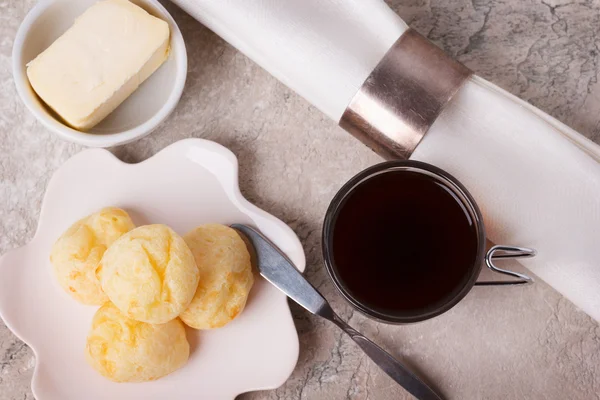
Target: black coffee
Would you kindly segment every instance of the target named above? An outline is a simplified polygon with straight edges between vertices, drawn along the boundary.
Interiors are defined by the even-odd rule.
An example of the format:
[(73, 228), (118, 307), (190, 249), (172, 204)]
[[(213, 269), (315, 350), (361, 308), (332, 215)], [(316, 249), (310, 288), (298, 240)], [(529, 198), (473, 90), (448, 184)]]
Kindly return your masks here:
[(434, 309), (456, 294), (467, 282), (475, 265), (478, 244), (476, 228), (470, 215), (453, 192), (435, 179), (417, 172), (401, 171), (391, 171), (382, 173), (360, 184), (345, 200), (334, 223), (333, 234), (333, 255), (337, 274), (347, 291), (361, 303), (382, 313), (393, 316), (407, 316)]

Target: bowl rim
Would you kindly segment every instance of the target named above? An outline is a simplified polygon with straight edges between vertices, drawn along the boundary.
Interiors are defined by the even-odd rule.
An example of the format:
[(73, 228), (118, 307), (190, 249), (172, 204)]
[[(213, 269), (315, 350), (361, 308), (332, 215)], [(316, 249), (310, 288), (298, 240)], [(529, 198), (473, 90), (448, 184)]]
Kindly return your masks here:
[(138, 126), (121, 132), (106, 134), (96, 134), (77, 131), (45, 113), (40, 112), (31, 95), (35, 93), (30, 87), (29, 81), (22, 66), (25, 61), (22, 56), (23, 45), (30, 31), (38, 19), (56, 0), (39, 0), (28, 13), (20, 25), (14, 40), (12, 51), (12, 69), (14, 82), (19, 96), (26, 107), (43, 126), (64, 140), (89, 147), (108, 147), (125, 144), (145, 137), (160, 125), (171, 113), (179, 102), (185, 85), (187, 74), (187, 53), (183, 36), (177, 24), (169, 12), (156, 0), (142, 0), (156, 8), (170, 26), (170, 35), (171, 56), (176, 57), (176, 65), (175, 84), (163, 106), (150, 118)]

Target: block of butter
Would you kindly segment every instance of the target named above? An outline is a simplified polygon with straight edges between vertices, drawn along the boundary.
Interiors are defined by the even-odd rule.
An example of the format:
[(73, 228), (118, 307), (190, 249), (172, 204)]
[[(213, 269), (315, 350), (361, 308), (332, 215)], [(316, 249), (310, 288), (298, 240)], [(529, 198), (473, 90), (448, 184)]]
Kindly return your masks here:
[(167, 59), (169, 47), (169, 27), (167, 23), (149, 14), (141, 8), (127, 0), (103, 0), (93, 5), (75, 20), (74, 25), (27, 65), (27, 75), (31, 85), (40, 98), (62, 118), (67, 124), (76, 129), (84, 131), (93, 127), (109, 114), (131, 94)]

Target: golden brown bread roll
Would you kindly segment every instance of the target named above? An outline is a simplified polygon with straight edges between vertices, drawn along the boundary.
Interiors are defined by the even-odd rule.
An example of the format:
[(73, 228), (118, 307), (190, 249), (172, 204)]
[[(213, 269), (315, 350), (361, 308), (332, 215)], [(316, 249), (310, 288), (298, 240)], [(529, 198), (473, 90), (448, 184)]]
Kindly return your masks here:
[(183, 237), (194, 255), (200, 274), (200, 281), (193, 299), (189, 306), (180, 316), (183, 322), (191, 327), (198, 329), (208, 329), (222, 327), (241, 313), (244, 308), (254, 281), (249, 253), (244, 242), (235, 230), (226, 226), (217, 224), (207, 224), (198, 227)]
[(163, 324), (156, 325), (132, 320), (121, 313), (110, 301), (100, 308), (93, 317), (92, 325), (87, 338), (85, 353), (87, 362), (99, 373), (112, 381), (121, 382), (139, 382), (155, 380), (168, 374), (182, 367), (187, 361), (189, 357), (189, 344), (187, 340), (184, 326), (178, 318)]
[(76, 222), (57, 240), (52, 249), (50, 259), (55, 274), (61, 287), (75, 299), (83, 304), (100, 305), (107, 301), (108, 297), (104, 293), (95, 274), (95, 270), (105, 251), (118, 238), (135, 227), (130, 217), (124, 210), (112, 206), (101, 210)]
[(104, 291), (119, 310), (129, 317), (138, 321), (158, 324), (167, 322), (177, 317), (190, 303), (198, 286), (199, 272), (192, 253), (182, 238), (169, 227), (157, 224), (138, 227), (118, 239), (105, 253), (96, 272)]

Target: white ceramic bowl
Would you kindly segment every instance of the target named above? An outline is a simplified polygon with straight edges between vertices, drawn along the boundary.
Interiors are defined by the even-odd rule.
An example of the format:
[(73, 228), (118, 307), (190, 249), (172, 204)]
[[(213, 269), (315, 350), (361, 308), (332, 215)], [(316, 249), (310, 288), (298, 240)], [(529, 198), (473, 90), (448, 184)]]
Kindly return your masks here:
[(12, 54), (14, 79), (18, 93), (28, 109), (47, 128), (65, 140), (91, 147), (108, 147), (127, 143), (148, 135), (171, 113), (179, 101), (185, 82), (187, 71), (187, 55), (183, 38), (178, 26), (165, 8), (156, 0), (130, 0), (150, 13), (168, 22), (171, 30), (171, 50), (167, 61), (124, 102), (106, 118), (88, 132), (81, 132), (71, 128), (55, 118), (35, 93), (29, 83), (26, 73), (26, 64), (33, 59), (69, 28), (77, 17), (98, 0), (40, 0), (26, 16), (17, 33)]

